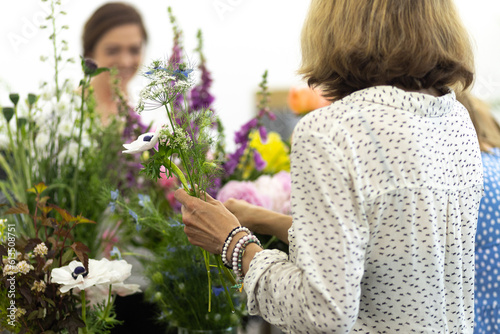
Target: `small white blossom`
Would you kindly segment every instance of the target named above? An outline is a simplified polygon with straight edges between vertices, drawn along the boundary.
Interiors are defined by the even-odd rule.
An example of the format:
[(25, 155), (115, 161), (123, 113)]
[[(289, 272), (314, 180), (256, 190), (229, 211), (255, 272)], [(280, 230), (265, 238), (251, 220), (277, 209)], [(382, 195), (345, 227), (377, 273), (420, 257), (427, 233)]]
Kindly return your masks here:
[(43, 256), (47, 254), (48, 250), (48, 249), (44, 242), (43, 242), (39, 244), (34, 248), (34, 254), (39, 256)]
[(20, 319), (22, 317), (26, 314), (26, 310), (23, 308), (17, 308), (16, 310), (15, 317), (16, 319)]
[(191, 147), (192, 143), (191, 137), (183, 130), (181, 128), (177, 128), (173, 134), (172, 135), (172, 142), (171, 144), (175, 147), (177, 147), (183, 150), (187, 150)]
[(18, 272), (22, 274), (27, 274), (29, 271), (34, 269), (34, 267), (25, 261), (21, 261), (17, 264)]
[(13, 265), (7, 264), (5, 266), (4, 264), (3, 275), (4, 276), (9, 276), (17, 274), (19, 271), (17, 265)]
[(31, 290), (34, 290), (38, 292), (44, 293), (46, 288), (46, 285), (44, 281), (35, 281)]

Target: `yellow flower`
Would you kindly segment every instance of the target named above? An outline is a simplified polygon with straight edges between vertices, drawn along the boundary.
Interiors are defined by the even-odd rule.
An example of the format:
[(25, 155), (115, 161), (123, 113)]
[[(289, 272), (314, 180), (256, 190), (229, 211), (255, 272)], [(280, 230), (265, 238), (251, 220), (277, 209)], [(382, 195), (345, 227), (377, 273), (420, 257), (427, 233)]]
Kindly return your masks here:
[(275, 174), (281, 171), (290, 171), (290, 165), (289, 148), (282, 140), (280, 135), (275, 132), (269, 132), (265, 143), (262, 142), (258, 131), (255, 131), (250, 134), (250, 140), (249, 147), (256, 149), (260, 153), (262, 157), (267, 163), (266, 167), (264, 168), (263, 172), (267, 174)]

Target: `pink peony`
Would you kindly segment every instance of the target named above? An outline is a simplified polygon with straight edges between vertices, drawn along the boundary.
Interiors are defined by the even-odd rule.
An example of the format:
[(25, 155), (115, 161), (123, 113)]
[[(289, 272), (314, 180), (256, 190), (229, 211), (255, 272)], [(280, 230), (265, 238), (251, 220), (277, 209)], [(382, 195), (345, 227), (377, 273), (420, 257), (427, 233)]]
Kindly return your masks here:
[(266, 195), (259, 192), (254, 183), (247, 181), (229, 181), (225, 186), (221, 188), (217, 195), (217, 199), (222, 202), (224, 202), (231, 198), (243, 200), (251, 204), (263, 207), (268, 209), (272, 209), (272, 201), (269, 196)]
[(269, 197), (272, 202), (271, 210), (285, 214), (290, 214), (290, 206), (291, 180), (290, 173), (283, 171), (273, 176), (263, 175), (255, 181), (255, 185), (259, 192), (264, 195)]

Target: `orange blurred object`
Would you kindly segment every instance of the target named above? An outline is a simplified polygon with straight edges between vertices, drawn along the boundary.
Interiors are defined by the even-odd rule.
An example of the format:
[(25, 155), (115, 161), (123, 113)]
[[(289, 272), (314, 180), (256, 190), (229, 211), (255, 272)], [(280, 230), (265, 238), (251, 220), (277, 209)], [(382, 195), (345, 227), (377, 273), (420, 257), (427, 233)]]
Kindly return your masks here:
[(325, 99), (318, 90), (307, 87), (302, 88), (298, 88), (292, 87), (289, 92), (288, 96), (287, 101), (289, 107), (295, 114), (302, 115), (319, 108), (329, 105), (331, 102)]

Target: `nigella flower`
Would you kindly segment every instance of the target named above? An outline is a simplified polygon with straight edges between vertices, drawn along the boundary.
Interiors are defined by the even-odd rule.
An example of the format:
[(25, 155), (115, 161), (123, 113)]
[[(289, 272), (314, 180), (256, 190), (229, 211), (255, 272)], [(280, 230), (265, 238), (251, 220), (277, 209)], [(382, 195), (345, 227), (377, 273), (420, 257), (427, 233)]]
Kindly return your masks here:
[(144, 72), (145, 76), (151, 81), (141, 90), (139, 101), (136, 109), (139, 113), (144, 110), (152, 110), (160, 107), (165, 106), (179, 98), (179, 95), (183, 95), (194, 84), (190, 74), (193, 70), (188, 68), (183, 64), (173, 64), (168, 62), (154, 61), (152, 65), (149, 67), (149, 71)]
[(120, 250), (119, 250), (115, 245), (111, 251), (110, 250), (110, 255), (112, 259), (116, 259), (121, 260), (122, 258)]
[(110, 191), (111, 199), (112, 201), (116, 201), (118, 197), (119, 193), (119, 190), (117, 189), (114, 191)]
[(138, 216), (133, 210), (129, 209), (129, 212), (128, 212), (134, 220), (137, 225), (138, 223)]
[(139, 223), (138, 216), (133, 210), (129, 209), (128, 213), (129, 213), (134, 220), (134, 221), (136, 225), (136, 229), (138, 232), (141, 228), (141, 227)]
[(180, 69), (176, 69), (178, 70), (174, 70), (173, 73), (174, 75), (175, 73), (176, 77), (182, 80), (186, 80), (189, 78), (189, 74), (194, 71), (192, 70), (194, 69), (186, 69), (182, 70)]
[(158, 66), (156, 67), (155, 67), (152, 69), (146, 72), (145, 73), (145, 74), (149, 75), (153, 75), (151, 74), (155, 73), (156, 70), (162, 70), (167, 71), (167, 69), (159, 66)]
[(160, 131), (161, 127), (157, 127), (156, 131), (154, 133), (150, 132), (140, 135), (137, 140), (129, 144), (122, 144), (127, 149), (121, 153), (133, 154), (142, 152), (153, 148), (157, 143), (159, 139)]
[(220, 293), (221, 293), (225, 290), (223, 289), (225, 288), (221, 287), (212, 286), (212, 290), (216, 297), (220, 295)]
[(139, 202), (138, 204), (142, 207), (144, 208), (147, 203), (151, 202), (150, 196), (148, 195), (146, 195), (138, 194)]

